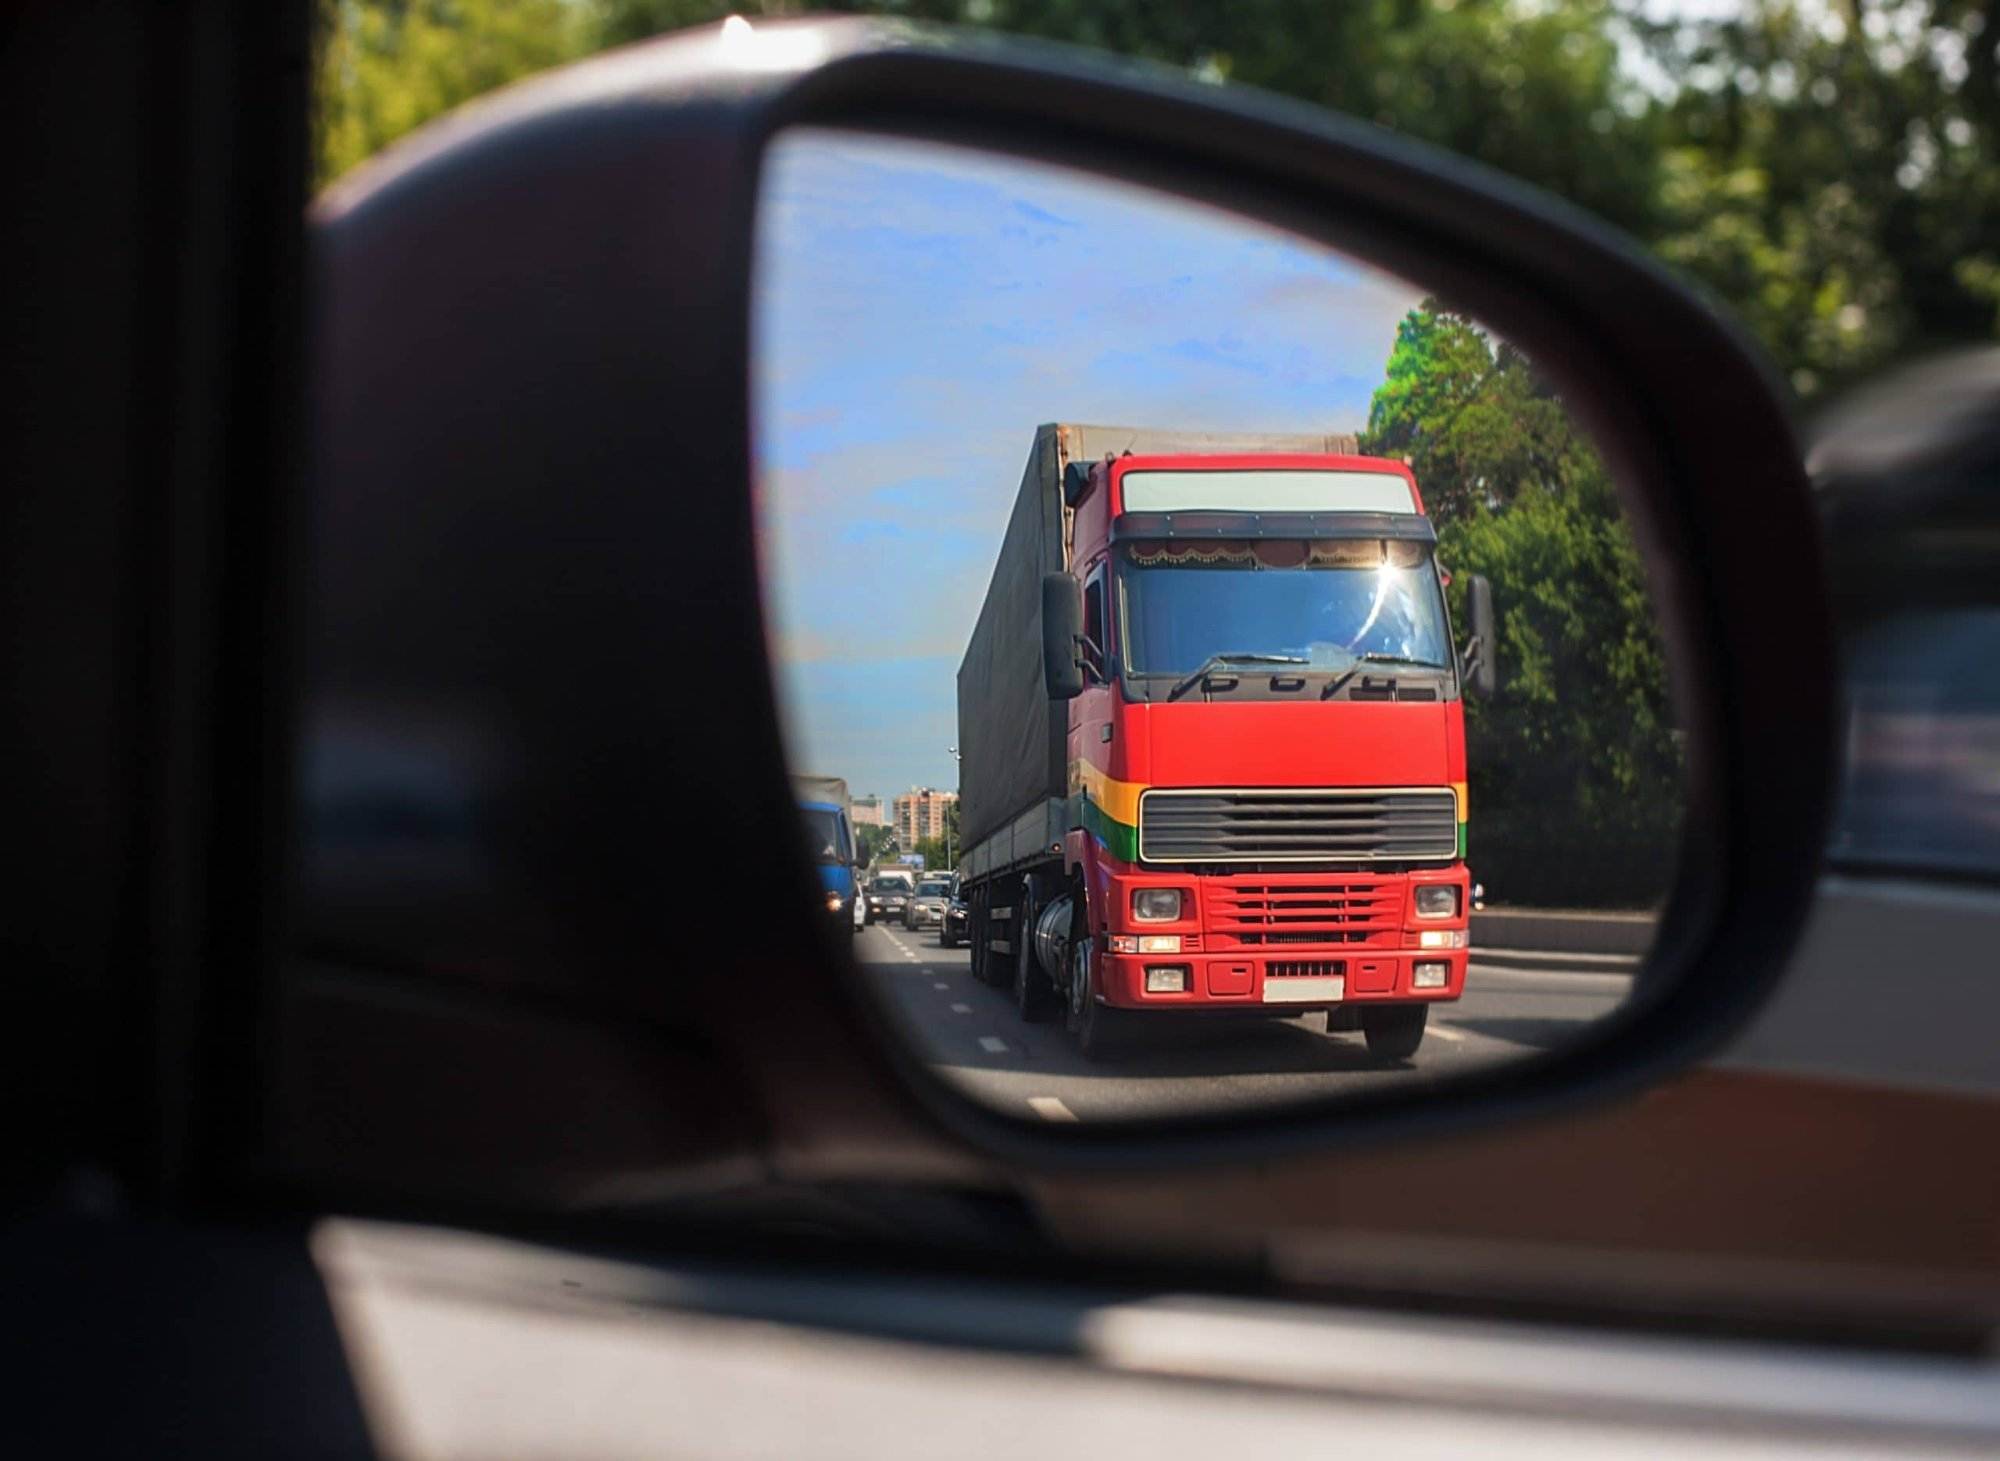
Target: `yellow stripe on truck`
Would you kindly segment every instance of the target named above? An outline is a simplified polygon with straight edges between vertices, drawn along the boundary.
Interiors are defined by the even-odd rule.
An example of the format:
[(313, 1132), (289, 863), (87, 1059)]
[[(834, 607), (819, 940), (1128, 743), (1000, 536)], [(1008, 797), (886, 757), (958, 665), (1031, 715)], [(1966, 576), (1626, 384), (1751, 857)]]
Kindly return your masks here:
[(1127, 826), (1137, 828), (1140, 795), (1146, 789), (1143, 784), (1123, 782), (1110, 777), (1085, 759), (1070, 763), (1070, 784), (1072, 792), (1082, 792), (1108, 817)]

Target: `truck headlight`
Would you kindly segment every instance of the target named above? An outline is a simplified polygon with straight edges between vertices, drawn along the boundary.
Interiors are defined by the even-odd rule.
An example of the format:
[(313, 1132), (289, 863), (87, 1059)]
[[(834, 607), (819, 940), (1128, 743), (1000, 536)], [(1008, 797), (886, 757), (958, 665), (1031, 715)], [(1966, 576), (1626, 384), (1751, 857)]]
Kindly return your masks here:
[(1418, 962), (1413, 967), (1412, 987), (1416, 989), (1440, 989), (1446, 987), (1448, 982), (1450, 965), (1443, 962)]
[(828, 912), (838, 913), (843, 905), (842, 896), (837, 892), (830, 892), (825, 894), (825, 906)]
[(1184, 966), (1153, 966), (1145, 969), (1145, 989), (1147, 993), (1183, 993), (1187, 991), (1189, 970)]
[(1169, 888), (1140, 888), (1133, 891), (1131, 901), (1132, 915), (1135, 921), (1162, 922), (1179, 920), (1182, 916), (1183, 896), (1181, 889)]
[(1417, 885), (1414, 891), (1415, 912), (1418, 917), (1429, 918), (1453, 917), (1459, 913), (1459, 888), (1454, 884)]
[(1162, 953), (1176, 954), (1182, 952), (1182, 939), (1180, 935), (1138, 935), (1137, 950), (1141, 954)]
[(1418, 932), (1418, 947), (1424, 949), (1453, 949), (1466, 947), (1467, 931), (1463, 929), (1431, 929)]

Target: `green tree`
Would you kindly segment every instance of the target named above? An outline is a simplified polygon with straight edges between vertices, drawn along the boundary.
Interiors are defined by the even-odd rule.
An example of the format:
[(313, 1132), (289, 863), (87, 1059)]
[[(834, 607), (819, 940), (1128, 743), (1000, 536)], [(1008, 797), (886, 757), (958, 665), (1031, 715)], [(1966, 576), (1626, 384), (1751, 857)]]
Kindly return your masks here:
[(1900, 356), (1994, 338), (2000, 329), (2000, 8), (1995, 0), (1748, 0), (1732, 13), (1703, 19), (1633, 20), (1663, 81), (1662, 140), (1666, 145), (1659, 229), (1649, 236), (1665, 257), (1705, 282), (1745, 318), (1805, 395), (1844, 385)]
[(855, 829), (859, 854), (864, 862), (872, 865), (877, 859), (894, 855), (897, 850), (897, 843), (893, 830), (887, 826), (870, 824), (859, 824)]
[(1431, 299), (1401, 320), (1382, 383), (1374, 395), (1361, 446), (1370, 453), (1399, 457), (1411, 463), (1433, 518), (1447, 521), (1507, 505), (1528, 485), (1566, 483), (1578, 468), (1574, 456), (1578, 442), (1564, 407), (1512, 346), (1491, 340), (1475, 322)]
[(1493, 584), (1502, 688), (1492, 700), (1468, 700), (1465, 713), (1471, 786), (1468, 857), (1476, 875), (1507, 901), (1576, 904), (1649, 904), (1669, 886), (1684, 797), (1664, 655), (1638, 554), (1603, 475), (1570, 490), (1532, 487), (1502, 511), (1477, 513), (1443, 528), (1439, 552), (1455, 576), (1451, 591), (1456, 622), (1464, 623), (1463, 591), (1470, 574), (1484, 574)]
[(315, 132), (317, 177), (325, 184), (405, 134), (470, 99), (532, 73), (566, 62), (596, 47), (596, 37), (586, 15), (570, 0), (322, 0), (319, 16)]
[(1363, 450), (1408, 459), (1440, 530), (1439, 556), (1455, 576), (1450, 592), (1456, 623), (1465, 623), (1464, 586), (1472, 573), (1491, 580), (1498, 617), (1502, 690), (1492, 701), (1469, 701), (1466, 711), (1471, 790), (1468, 855), (1477, 875), (1510, 901), (1647, 902), (1667, 886), (1682, 797), (1664, 659), (1640, 561), (1605, 467), (1560, 400), (1520, 352), (1433, 299), (1403, 319), (1370, 412)]

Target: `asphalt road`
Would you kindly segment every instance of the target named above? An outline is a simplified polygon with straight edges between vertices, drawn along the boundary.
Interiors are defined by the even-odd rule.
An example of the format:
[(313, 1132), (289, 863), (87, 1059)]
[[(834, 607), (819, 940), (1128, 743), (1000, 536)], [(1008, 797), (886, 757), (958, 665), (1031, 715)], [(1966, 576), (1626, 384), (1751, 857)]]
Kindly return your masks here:
[(1198, 1016), (1149, 1021), (1111, 1062), (1088, 1062), (1077, 1051), (1058, 1015), (1044, 1023), (1026, 1024), (1015, 1013), (1008, 990), (983, 986), (971, 977), (967, 950), (940, 948), (936, 933), (875, 924), (856, 933), (855, 954), (865, 976), (933, 1068), (995, 1108), (1057, 1122), (1123, 1120), (1276, 1105), (1379, 1084), (1445, 1077), (1536, 1054), (1558, 1046), (1615, 1009), (1630, 989), (1630, 976), (1483, 966), (1475, 949), (1463, 999), (1433, 1008), (1423, 1046), (1409, 1063), (1383, 1065), (1368, 1055), (1360, 1032), (1327, 1034), (1318, 1015), (1287, 1019)]

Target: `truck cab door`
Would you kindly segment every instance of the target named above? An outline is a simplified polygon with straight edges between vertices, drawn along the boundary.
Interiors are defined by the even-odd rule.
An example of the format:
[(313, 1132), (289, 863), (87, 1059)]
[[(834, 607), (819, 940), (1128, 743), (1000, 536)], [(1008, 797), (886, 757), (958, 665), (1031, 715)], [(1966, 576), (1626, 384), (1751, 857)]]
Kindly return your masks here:
[(1084, 689), (1071, 703), (1069, 721), (1069, 754), (1071, 761), (1084, 760), (1108, 772), (1110, 743), (1113, 733), (1113, 689), (1114, 660), (1108, 599), (1108, 577), (1106, 561), (1101, 560), (1086, 573), (1083, 595), (1083, 637), (1086, 643)]

